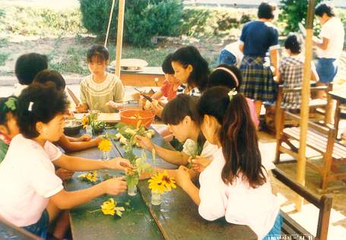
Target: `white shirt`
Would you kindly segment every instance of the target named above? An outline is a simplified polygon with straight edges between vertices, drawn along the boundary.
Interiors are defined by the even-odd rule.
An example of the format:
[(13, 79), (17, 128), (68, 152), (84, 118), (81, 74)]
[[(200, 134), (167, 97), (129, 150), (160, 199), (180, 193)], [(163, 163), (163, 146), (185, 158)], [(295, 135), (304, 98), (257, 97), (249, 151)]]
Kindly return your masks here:
[(338, 18), (334, 17), (330, 18), (325, 24), (322, 25), (321, 31), (319, 36), (321, 39), (326, 38), (329, 40), (328, 45), (326, 50), (321, 49), (317, 47), (318, 55), (321, 58), (331, 58), (338, 59), (342, 53), (345, 33), (344, 32), (344, 28), (342, 23)]
[(274, 225), (275, 220), (279, 211), (279, 205), (276, 197), (272, 194), (270, 184), (268, 181), (263, 185), (255, 189), (249, 186), (247, 181), (242, 180), (239, 176), (232, 185), (224, 183), (221, 177), (222, 170), (225, 164), (225, 160), (222, 152), (222, 148), (221, 148), (214, 154), (214, 159), (208, 167), (201, 173), (199, 178), (200, 184), (199, 196), (201, 201), (199, 207), (199, 214), (205, 219), (211, 221), (215, 220), (224, 216), (227, 222), (235, 224), (246, 225), (250, 227), (257, 235), (260, 240), (267, 235)]
[[(217, 150), (218, 150), (218, 146), (212, 144), (207, 141), (206, 141), (203, 146), (202, 152), (201, 152), (200, 156), (206, 158), (210, 160), (213, 160), (214, 155)], [(184, 144), (183, 147), (183, 152), (191, 156), (196, 155), (196, 142), (190, 139), (187, 139)]]
[(58, 148), (48, 141), (43, 148), (35, 141), (25, 138), (20, 134), (12, 139), (9, 149), (4, 160), (0, 165), (0, 215), (8, 221), (17, 226), (21, 227), (30, 225), (35, 223), (40, 219), (43, 212), (48, 204), (49, 198), (59, 192), (63, 189), (62, 180), (56, 176), (54, 166), (51, 161), (58, 159), (62, 154)]

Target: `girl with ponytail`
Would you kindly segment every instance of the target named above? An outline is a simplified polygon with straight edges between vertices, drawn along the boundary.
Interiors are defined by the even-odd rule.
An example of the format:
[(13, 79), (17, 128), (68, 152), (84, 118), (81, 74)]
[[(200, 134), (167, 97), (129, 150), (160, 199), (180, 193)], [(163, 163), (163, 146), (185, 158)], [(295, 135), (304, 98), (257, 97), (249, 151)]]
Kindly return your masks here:
[(279, 214), (279, 205), (275, 197), (272, 193), (266, 170), (262, 165), (255, 125), (251, 119), (250, 112), (246, 99), (234, 89), (230, 89), (223, 87), (214, 87), (207, 90), (199, 100), (198, 105), (199, 120), (201, 131), (209, 142), (218, 146), (219, 150), (214, 155), (213, 160), (199, 176), (200, 190), (195, 186), (189, 177), (187, 168), (181, 166), (178, 171), (176, 177), (177, 182), (198, 206), (199, 213), (204, 219), (211, 221), (224, 217), (229, 223), (247, 225), (257, 234), (258, 239), (279, 239), (281, 230), (281, 218)]

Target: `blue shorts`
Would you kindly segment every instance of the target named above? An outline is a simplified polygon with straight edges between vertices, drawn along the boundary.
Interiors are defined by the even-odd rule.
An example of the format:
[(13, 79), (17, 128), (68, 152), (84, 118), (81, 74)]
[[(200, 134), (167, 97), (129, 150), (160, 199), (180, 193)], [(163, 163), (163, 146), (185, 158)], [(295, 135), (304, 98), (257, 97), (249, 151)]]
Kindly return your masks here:
[(328, 83), (332, 82), (337, 73), (338, 69), (338, 67), (337, 60), (333, 58), (319, 58), (317, 61), (316, 67), (316, 71), (317, 71), (319, 77), (319, 81), (324, 83)]
[(225, 64), (232, 65), (236, 65), (237, 60), (235, 55), (228, 51), (229, 50), (223, 49), (220, 54), (219, 59), (219, 64)]
[(270, 231), (264, 238), (263, 240), (280, 240), (281, 238), (281, 229), (283, 221), (282, 216), (279, 214), (278, 214), (274, 223), (274, 225)]
[(49, 215), (47, 210), (44, 210), (40, 218), (37, 223), (24, 227), (23, 228), (28, 231), (46, 240), (47, 234), (49, 223)]

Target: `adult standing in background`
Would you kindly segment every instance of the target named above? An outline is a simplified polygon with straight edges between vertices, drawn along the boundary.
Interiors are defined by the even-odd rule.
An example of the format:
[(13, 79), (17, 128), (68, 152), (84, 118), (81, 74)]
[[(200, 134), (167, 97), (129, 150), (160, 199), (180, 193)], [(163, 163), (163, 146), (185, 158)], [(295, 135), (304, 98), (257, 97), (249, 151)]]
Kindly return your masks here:
[[(315, 41), (314, 43), (317, 47), (318, 61), (317, 59), (316, 70), (319, 76), (319, 82), (317, 83), (319, 86), (328, 85), (332, 82), (338, 70), (338, 60), (340, 57), (343, 49), (345, 32), (344, 31), (344, 27), (341, 21), (335, 15), (334, 9), (333, 5), (329, 2), (322, 2), (316, 6), (315, 10), (315, 14), (319, 20), (322, 26), (320, 34), (320, 41)], [(318, 95), (319, 98), (323, 98), (324, 91), (320, 91)]]
[[(271, 23), (274, 18), (274, 13), (277, 6), (264, 2), (260, 4), (258, 11), (258, 20), (250, 22), (244, 25), (241, 35), (239, 48), (244, 54), (244, 56), (240, 68), (243, 74), (243, 82), (239, 90), (247, 97), (254, 100), (257, 115), (260, 116), (261, 107), (263, 101), (270, 101), (268, 102), (275, 101), (277, 85), (274, 81), (273, 76), (278, 74), (278, 53), (277, 49), (279, 48), (278, 36), (279, 34), (277, 28)], [(274, 68), (274, 73), (270, 68), (270, 63), (265, 63), (265, 56), (269, 49), (271, 62)]]

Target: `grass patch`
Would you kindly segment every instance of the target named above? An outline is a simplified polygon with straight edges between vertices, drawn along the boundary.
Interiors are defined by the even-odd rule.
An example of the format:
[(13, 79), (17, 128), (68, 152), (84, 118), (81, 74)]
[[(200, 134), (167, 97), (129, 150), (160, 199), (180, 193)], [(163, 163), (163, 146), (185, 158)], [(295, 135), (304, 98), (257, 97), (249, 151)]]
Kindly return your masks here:
[(4, 66), (6, 62), (6, 61), (8, 58), (10, 54), (8, 53), (0, 52), (0, 66)]

